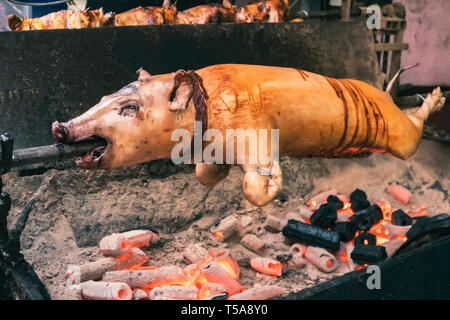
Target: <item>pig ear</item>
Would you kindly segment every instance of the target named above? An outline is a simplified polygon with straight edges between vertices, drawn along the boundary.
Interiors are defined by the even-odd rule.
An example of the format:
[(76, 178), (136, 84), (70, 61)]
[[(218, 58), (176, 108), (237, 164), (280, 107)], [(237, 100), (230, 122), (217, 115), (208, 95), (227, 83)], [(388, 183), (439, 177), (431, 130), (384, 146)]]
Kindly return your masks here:
[(174, 72), (172, 79), (168, 82), (169, 98), (169, 108), (171, 111), (180, 110), (184, 110), (187, 108), (188, 104), (192, 97), (193, 93), (193, 82), (191, 78), (187, 72), (183, 70), (178, 70), (175, 74)]
[(143, 82), (150, 80), (151, 76), (149, 73), (142, 68), (141, 68), (136, 71), (136, 73), (137, 73), (139, 77), (138, 76), (138, 81), (145, 81)]

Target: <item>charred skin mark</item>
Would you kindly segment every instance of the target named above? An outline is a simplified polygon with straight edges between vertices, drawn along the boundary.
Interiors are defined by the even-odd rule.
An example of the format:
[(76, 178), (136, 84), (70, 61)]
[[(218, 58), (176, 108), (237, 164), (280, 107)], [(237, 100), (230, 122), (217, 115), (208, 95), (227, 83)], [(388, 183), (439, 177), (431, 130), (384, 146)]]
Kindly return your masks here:
[(357, 92), (360, 96), (363, 104), (366, 123), (366, 133), (364, 141), (361, 146), (361, 148), (363, 148), (367, 147), (371, 134), (372, 130), (371, 124), (371, 120), (369, 112), (366, 101), (368, 101), (368, 99), (365, 94), (365, 93), (360, 90), (355, 84), (354, 86)]
[[(374, 137), (372, 141), (369, 145), (369, 147), (372, 147), (375, 143), (377, 139), (378, 133), (379, 124), (379, 120), (380, 114), (376, 112), (375, 113), (375, 108), (373, 103), (370, 99), (369, 102), (369, 104), (371, 107), (373, 111), (375, 119), (375, 124), (376, 124), (375, 128), (375, 132)], [(378, 112), (380, 111), (378, 110), (377, 110)]]
[(348, 107), (346, 98), (345, 98), (343, 90), (339, 83), (336, 79), (325, 77), (325, 78), (330, 85), (334, 90), (337, 96), (342, 100), (344, 108), (344, 117), (345, 121), (344, 130), (339, 142), (336, 148), (334, 149), (339, 149), (342, 145), (345, 140), (347, 134), (348, 124), (348, 118), (349, 116), (348, 111)]
[[(210, 99), (203, 85), (203, 80), (198, 74), (193, 71), (189, 71), (188, 73), (193, 83), (193, 91), (192, 100), (196, 111), (195, 116), (195, 121), (201, 121), (202, 125), (202, 138), (208, 127), (208, 112), (206, 103), (206, 99)], [(191, 142), (191, 149), (194, 150), (194, 136)], [(194, 153), (192, 156), (194, 157)]]
[(381, 119), (383, 123), (383, 129), (382, 138), (386, 136), (386, 148), (388, 152), (390, 152), (389, 141), (389, 133), (387, 124), (384, 117), (379, 108), (377, 103), (375, 101), (374, 104), (375, 107), (378, 111), (380, 115)]
[(303, 80), (307, 81), (307, 80), (309, 77), (304, 71), (299, 69), (294, 69), (302, 76)]
[(356, 123), (355, 130), (350, 141), (341, 149), (346, 149), (350, 147), (354, 142), (357, 136), (359, 129), (359, 102), (360, 100), (357, 94), (352, 86), (345, 80), (341, 80), (341, 82), (345, 87), (350, 94), (352, 98), (355, 108)]

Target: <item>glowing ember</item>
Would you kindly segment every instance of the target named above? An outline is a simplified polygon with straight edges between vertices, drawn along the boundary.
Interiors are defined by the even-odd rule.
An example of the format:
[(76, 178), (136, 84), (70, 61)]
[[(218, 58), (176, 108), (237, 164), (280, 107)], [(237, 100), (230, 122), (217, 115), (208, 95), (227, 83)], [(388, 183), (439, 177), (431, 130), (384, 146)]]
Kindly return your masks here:
[(218, 231), (216, 231), (215, 233), (214, 231), (214, 236), (219, 239), (222, 239), (224, 236), (222, 232)]

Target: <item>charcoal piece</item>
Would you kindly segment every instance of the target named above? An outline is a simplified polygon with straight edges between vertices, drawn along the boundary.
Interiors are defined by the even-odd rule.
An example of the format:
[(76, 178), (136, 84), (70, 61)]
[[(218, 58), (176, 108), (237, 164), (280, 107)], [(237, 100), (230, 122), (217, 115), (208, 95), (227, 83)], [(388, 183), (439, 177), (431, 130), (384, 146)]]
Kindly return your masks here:
[(400, 226), (405, 226), (412, 225), (413, 219), (402, 210), (400, 208), (392, 213), (392, 224)]
[(351, 254), (351, 258), (355, 263), (362, 264), (371, 264), (375, 263), (380, 262), (387, 258), (387, 253), (386, 248), (382, 246), (370, 245), (364, 245), (362, 246), (355, 246), (355, 247)]
[(370, 207), (370, 202), (367, 200), (360, 200), (362, 201), (357, 201), (351, 202), (351, 209), (355, 212), (361, 211), (369, 207)]
[(340, 247), (340, 240), (338, 232), (331, 231), (312, 225), (300, 222), (300, 221), (290, 219), (283, 229), (282, 234), (286, 237), (304, 244), (314, 246), (321, 247), (328, 250), (333, 251), (338, 251)]
[(320, 206), (311, 216), (310, 221), (312, 225), (318, 226), (322, 228), (327, 229), (333, 226), (334, 223), (337, 219), (337, 208), (333, 205), (331, 205), (327, 203), (325, 203)]
[(347, 222), (338, 222), (333, 226), (334, 227), (330, 230), (336, 232), (339, 234), (340, 241), (345, 242), (347, 242), (353, 239), (355, 235), (356, 231), (356, 229), (353, 223)]
[(228, 293), (226, 292), (224, 293), (222, 293), (217, 295), (210, 298), (212, 300), (228, 300)]
[(366, 232), (361, 233), (357, 238), (356, 236), (354, 243), (355, 247), (357, 246), (370, 245), (376, 245), (376, 237), (374, 234)]
[(338, 197), (334, 195), (329, 195), (327, 199), (327, 203), (330, 205), (334, 205), (337, 209), (342, 209), (344, 205), (344, 204)]
[(355, 189), (350, 195), (350, 202), (355, 202), (367, 200), (367, 196), (365, 192), (359, 189)]
[(355, 189), (350, 195), (350, 197), (351, 207), (354, 212), (357, 212), (365, 209), (369, 207), (370, 205), (369, 201), (367, 200), (367, 196), (365, 192), (359, 189)]
[(375, 224), (382, 220), (383, 216), (381, 208), (375, 204), (365, 209), (355, 213), (349, 220), (356, 226), (357, 230), (364, 231), (368, 231)]

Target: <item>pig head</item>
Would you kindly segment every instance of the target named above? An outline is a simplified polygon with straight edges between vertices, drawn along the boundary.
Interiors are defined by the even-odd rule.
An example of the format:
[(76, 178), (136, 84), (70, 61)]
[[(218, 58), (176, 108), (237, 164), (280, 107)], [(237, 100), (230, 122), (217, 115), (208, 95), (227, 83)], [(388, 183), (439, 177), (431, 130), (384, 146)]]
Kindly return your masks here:
[[(152, 76), (144, 70), (140, 69), (138, 80), (129, 84), (113, 94), (104, 96), (99, 103), (80, 116), (64, 123), (55, 121), (52, 126), (53, 135), (56, 140), (63, 143), (71, 143), (95, 137), (104, 139), (104, 144), (100, 145), (84, 155), (77, 162), (79, 167), (89, 169), (102, 169), (129, 166), (155, 159), (169, 158), (174, 144), (171, 140), (171, 133), (179, 127), (193, 132), (192, 124), (196, 113), (186, 106), (191, 99), (193, 88), (192, 78), (183, 70), (168, 75)], [(183, 112), (174, 112), (174, 110), (183, 110)]]

